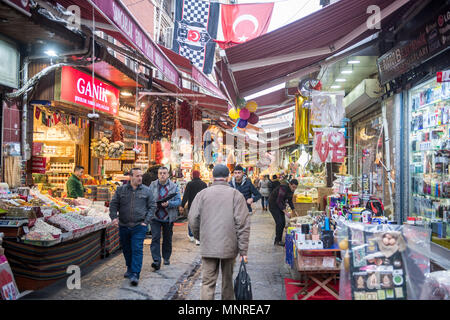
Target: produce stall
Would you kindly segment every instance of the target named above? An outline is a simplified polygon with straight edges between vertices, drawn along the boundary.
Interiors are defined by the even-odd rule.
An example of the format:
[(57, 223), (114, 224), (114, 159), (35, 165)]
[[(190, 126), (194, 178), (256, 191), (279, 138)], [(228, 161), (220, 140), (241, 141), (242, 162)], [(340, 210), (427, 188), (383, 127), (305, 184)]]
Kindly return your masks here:
[(5, 255), (9, 262), (20, 291), (27, 290), (37, 290), (67, 276), (67, 266), (76, 265), (82, 268), (117, 250), (119, 246), (118, 227), (112, 225), (109, 216), (109, 210), (103, 203), (82, 198), (74, 199), (57, 198), (41, 193), (36, 188), (29, 191), (28, 195), (13, 193), (2, 194), (0, 201), (0, 231), (5, 234), (3, 245), (5, 249)]

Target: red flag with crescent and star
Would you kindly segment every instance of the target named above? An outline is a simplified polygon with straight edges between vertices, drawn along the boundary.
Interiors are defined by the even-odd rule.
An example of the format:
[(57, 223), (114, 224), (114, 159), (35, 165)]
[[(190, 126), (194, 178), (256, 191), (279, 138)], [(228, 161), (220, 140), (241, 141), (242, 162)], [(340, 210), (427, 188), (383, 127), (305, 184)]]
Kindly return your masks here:
[(253, 39), (266, 33), (271, 19), (274, 3), (261, 3), (257, 4), (241, 4), (233, 5), (221, 4), (221, 22), (224, 39), (223, 41), (216, 41), (223, 50), (236, 44), (243, 43), (249, 40)]

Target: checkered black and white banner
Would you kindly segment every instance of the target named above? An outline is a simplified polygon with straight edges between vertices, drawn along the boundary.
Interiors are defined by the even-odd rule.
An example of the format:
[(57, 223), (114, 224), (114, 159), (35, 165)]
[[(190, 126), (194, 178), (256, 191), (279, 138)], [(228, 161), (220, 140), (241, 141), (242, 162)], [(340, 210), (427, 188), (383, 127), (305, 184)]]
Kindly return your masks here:
[(209, 1), (197, 0), (176, 0), (176, 15), (172, 50), (181, 55), (189, 59), (192, 63), (206, 74), (211, 73), (214, 60), (215, 42), (213, 41), (217, 36), (218, 23), (220, 6), (219, 3), (210, 3)]

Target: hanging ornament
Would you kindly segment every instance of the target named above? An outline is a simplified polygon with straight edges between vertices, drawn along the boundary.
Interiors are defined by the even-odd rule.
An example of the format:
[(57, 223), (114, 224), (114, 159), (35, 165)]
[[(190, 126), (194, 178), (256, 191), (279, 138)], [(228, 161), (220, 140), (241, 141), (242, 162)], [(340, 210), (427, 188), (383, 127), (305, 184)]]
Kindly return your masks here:
[(235, 120), (239, 118), (239, 113), (237, 109), (235, 108), (231, 108), (228, 113), (228, 114), (230, 118), (230, 119)]
[(317, 132), (315, 136), (314, 145), (314, 150), (320, 160), (321, 164), (322, 163), (326, 162), (329, 152), (329, 146), (328, 139), (327, 135), (322, 132)]
[(248, 123), (253, 124), (253, 125), (257, 123), (259, 120), (258, 114), (257, 116), (256, 113), (251, 113), (249, 119), (248, 118)]
[(250, 111), (252, 113), (256, 112), (258, 106), (256, 102), (255, 101), (251, 101), (246, 104), (246, 109)]
[(240, 119), (238, 122), (238, 127), (241, 128), (245, 128), (247, 126), (248, 122), (247, 120)]
[(239, 113), (239, 116), (241, 120), (248, 120), (250, 116), (250, 111), (247, 109), (241, 109)]
[(295, 129), (295, 143), (304, 145), (309, 143), (309, 109), (303, 107), (304, 101), (305, 101), (303, 97), (299, 95), (296, 95), (295, 102), (296, 102), (295, 113), (295, 121), (294, 125)]
[(41, 109), (38, 107), (36, 107), (35, 112), (35, 116), (36, 120), (39, 120), (41, 113)]
[(343, 163), (345, 159), (346, 154), (345, 141), (344, 134), (339, 132), (333, 132), (328, 135), (329, 150), (332, 151), (332, 162)]
[(322, 85), (321, 81), (317, 81), (319, 82), (312, 88), (315, 90), (320, 91), (322, 89)]

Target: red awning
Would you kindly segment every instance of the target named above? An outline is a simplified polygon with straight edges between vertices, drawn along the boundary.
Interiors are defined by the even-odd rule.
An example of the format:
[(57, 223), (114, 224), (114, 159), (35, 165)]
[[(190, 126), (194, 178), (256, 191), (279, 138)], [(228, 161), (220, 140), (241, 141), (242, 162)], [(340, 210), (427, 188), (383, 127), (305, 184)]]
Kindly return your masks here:
[(204, 74), (190, 62), (190, 60), (184, 57), (161, 45), (159, 45), (160, 48), (174, 64), (179, 69), (186, 73), (190, 76), (189, 80), (195, 82), (199, 85), (204, 89), (212, 93), (216, 96), (225, 99), (226, 95)]
[(199, 108), (202, 108), (218, 112), (222, 114), (226, 114), (228, 110), (228, 101), (212, 96), (199, 92), (193, 91), (187, 88), (179, 89), (174, 85), (168, 82), (158, 79), (153, 79), (153, 81), (166, 89), (170, 92), (180, 94), (180, 98), (183, 98), (182, 94), (203, 94), (205, 97), (187, 97), (184, 99), (192, 101), (198, 101)]
[(177, 67), (177, 68), (186, 73), (190, 75), (192, 74), (192, 64), (189, 59), (186, 58), (163, 46), (159, 44), (159, 47), (166, 55)]
[[(374, 14), (366, 12), (369, 6), (378, 6), (381, 10), (381, 27), (385, 28), (407, 10), (416, 0), (341, 0), (312, 14), (281, 28), (239, 45), (233, 47), (226, 50), (226, 55), (228, 62), (228, 67), (232, 70), (232, 74), (226, 75), (227, 68), (220, 63), (217, 68), (224, 73), (223, 78), (229, 91), (235, 89), (231, 77), (234, 76), (238, 96), (244, 97), (286, 81), (285, 77), (291, 75), (300, 70), (305, 70), (318, 62), (335, 54), (378, 32), (380, 30), (367, 28), (367, 21)], [(318, 70), (308, 70), (309, 73)]]

